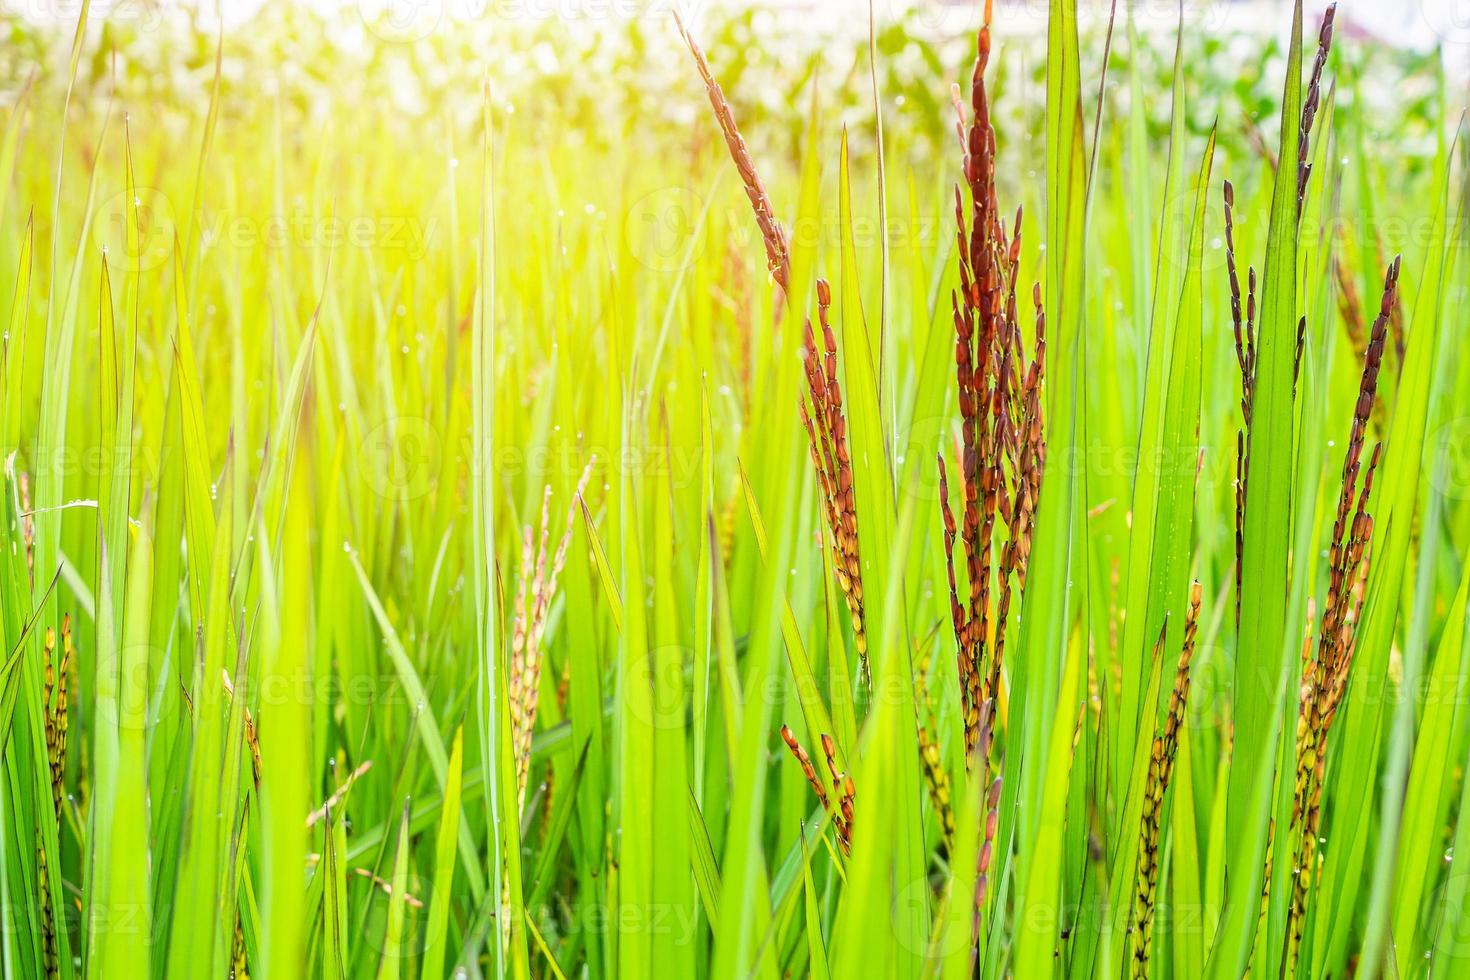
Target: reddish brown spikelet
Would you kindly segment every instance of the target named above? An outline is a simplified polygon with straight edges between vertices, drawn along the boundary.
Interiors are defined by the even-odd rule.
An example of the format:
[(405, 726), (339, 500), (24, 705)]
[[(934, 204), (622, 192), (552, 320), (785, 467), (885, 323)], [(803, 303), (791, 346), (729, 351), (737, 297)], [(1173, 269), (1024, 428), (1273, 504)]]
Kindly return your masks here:
[(1224, 236), (1226, 263), (1230, 294), (1230, 303), (1237, 355), (1243, 376), (1245, 372), (1243, 352), (1241, 294), (1235, 252), (1233, 215), (1234, 203), (1234, 190), (1232, 182), (1225, 178), (1222, 191), (1224, 204), (1225, 232)]
[[(1319, 27), (1317, 50), (1303, 101), (1298, 133), (1297, 208), (1300, 213), (1311, 171), (1309, 155), (1310, 135), (1320, 103), (1321, 95), (1321, 80), (1332, 42), (1336, 3), (1332, 3), (1326, 9)], [(1244, 113), (1242, 119), (1247, 138), (1253, 149), (1275, 170), (1279, 167), (1279, 160), (1251, 113)]]
[[(993, 849), (997, 830), (1002, 787), (1002, 778), (998, 774), (991, 780), (982, 802), (980, 834), (980, 846), (977, 857), (976, 877), (971, 932), (971, 974), (975, 973), (976, 964), (989, 892), (990, 871), (993, 860)], [(980, 778), (985, 779), (989, 773), (989, 749), (993, 734), (993, 700), (982, 707), (980, 723), (981, 727), (980, 745), (977, 754), (982, 770)]]
[(976, 947), (981, 933), (989, 890), (990, 871), (993, 860), (994, 843), (998, 827), (998, 818), (1002, 787), (1001, 777), (997, 775), (991, 782), (983, 801), (983, 823), (981, 829), (981, 844), (977, 859), (977, 871), (972, 934)]
[[(1153, 740), (1144, 797), (1140, 831), (1137, 884), (1132, 921), (1134, 954), (1132, 975), (1137, 978), (1147, 978), (1159, 867), (1159, 852), (1162, 812), (1183, 725), (1190, 686), (1190, 668), (1196, 640), (1198, 619), (1202, 596), (1202, 587), (1197, 581), (1192, 584), (1180, 656), (1163, 726)], [(1155, 650), (1157, 655), (1165, 639), (1162, 632)]]
[(54, 773), (54, 753), (57, 737), (55, 711), (52, 705), (56, 684), (55, 654), (57, 639), (55, 629), (48, 627), (46, 631), (42, 650), (44, 675), (43, 696), (44, 732), (48, 755), (48, 765)]
[(823, 810), (831, 816), (840, 849), (844, 855), (850, 855), (855, 793), (855, 781), (837, 767), (835, 743), (830, 735), (822, 734), (821, 740), (827, 768), (830, 778), (831, 794), (809, 755), (789, 727), (783, 724), (780, 731), (783, 740), (800, 765)]
[(1234, 188), (1227, 179), (1223, 184), (1226, 260), (1235, 347), (1241, 379), (1241, 398), (1242, 428), (1237, 431), (1235, 499), (1235, 620), (1238, 627), (1240, 617), (1243, 567), (1245, 511), (1248, 469), (1249, 437), (1252, 413), (1256, 354), (1254, 325), (1255, 315), (1256, 276), (1253, 268), (1248, 270), (1248, 287), (1244, 315), (1242, 315), (1241, 292), (1235, 255), (1233, 211), (1234, 207)]
[[(863, 598), (852, 466), (848, 451), (847, 426), (837, 374), (836, 338), (829, 324), (830, 289), (826, 281), (818, 278), (816, 286), (822, 341), (820, 352), (810, 319), (805, 322), (803, 345), (808, 399), (799, 405), (823, 499), (824, 513), (832, 539), (834, 568), (850, 614), (864, 684), (871, 682), (863, 613)], [(676, 24), (695, 61), (716, 118), (751, 205), (766, 252), (768, 272), (780, 289), (779, 297), (788, 298), (792, 288), (789, 243), (749, 151), (737, 127), (730, 105), (712, 72), (706, 56), (675, 11)]]
[(1311, 170), (1309, 158), (1310, 132), (1320, 103), (1322, 74), (1331, 48), (1336, 3), (1328, 6), (1323, 16), (1319, 31), (1317, 51), (1303, 103), (1298, 142), (1297, 203), (1298, 214), (1301, 210)]
[(1008, 524), (1009, 535), (1001, 557), (996, 621), (1000, 625), (995, 634), (994, 651), (984, 693), (991, 698), (999, 697), (1001, 673), (1013, 588), (1024, 589), (1030, 557), (1033, 521), (1039, 497), (1041, 476), (1045, 455), (1040, 396), (1040, 382), (1044, 367), (1045, 345), (1045, 321), (1039, 285), (1033, 286), (1033, 300), (1036, 310), (1034, 355), (1021, 391), (1020, 421), (1014, 487), (1010, 500)]
[[(69, 722), (68, 700), (69, 674), (74, 653), (69, 614), (63, 616), (61, 627), (61, 651), (59, 663), (56, 656), (58, 638), (54, 628), (47, 628), (42, 647), (44, 672), (42, 712), (42, 724), (46, 748), (53, 816), (57, 826), (61, 823), (65, 798), (65, 772), (66, 744)], [(60, 977), (57, 941), (54, 927), (48, 856), (41, 827), (37, 824), (36, 833), (37, 870), (42, 926), (43, 965), (47, 978)]]
[(784, 293), (790, 290), (790, 260), (787, 236), (777, 220), (768, 194), (734, 118), (733, 112), (708, 63), (706, 56), (675, 10), (675, 18), (679, 31), (692, 55), (705, 86), (711, 106), (754, 213), (765, 246), (768, 272)]
[(831, 544), (834, 570), (850, 615), (864, 683), (869, 681), (868, 647), (864, 619), (864, 601), (853, 470), (837, 362), (836, 338), (829, 319), (831, 295), (827, 281), (817, 279), (818, 321), (823, 336), (820, 349), (810, 318), (806, 321), (803, 344), (803, 363), (808, 397), (799, 404), (801, 419), (805, 428)]
[(838, 799), (838, 809), (841, 814), (842, 819), (838, 826), (839, 839), (843, 844), (844, 853), (850, 853), (851, 840), (854, 812), (855, 784), (851, 776), (839, 769), (836, 763), (836, 753), (835, 742), (829, 734), (823, 733), (821, 739), (824, 755), (832, 782), (833, 790)]
[[(989, 2), (976, 41), (977, 54), (970, 82), (969, 128), (962, 128), (964, 186), (955, 188), (955, 213), (959, 284), (951, 296), (960, 422), (960, 494), (963, 504), (958, 516), (950, 509), (948, 472), (940, 459), (941, 510), (945, 524), (946, 556), (968, 760), (971, 767), (980, 738), (982, 706), (998, 695), (1013, 583), (1024, 589), (1033, 516), (1045, 457), (1039, 391), (1044, 365), (1044, 322), (1037, 289), (1032, 289), (1036, 309), (1034, 354), (1027, 363), (1017, 309), (1022, 214), (1017, 210), (1009, 235), (996, 200), (996, 145), (984, 75), (991, 49)], [(966, 587), (962, 594), (956, 569), (956, 541), (962, 544)]]
[(1299, 950), (1309, 890), (1314, 879), (1321, 794), (1330, 730), (1346, 690), (1356, 644), (1355, 626), (1361, 612), (1373, 525), (1368, 509), (1382, 446), (1375, 445), (1359, 490), (1358, 483), (1368, 421), (1374, 410), (1378, 381), (1390, 320), (1396, 303), (1400, 261), (1396, 256), (1387, 269), (1378, 314), (1371, 329), (1343, 465), (1342, 478), (1328, 554), (1328, 591), (1324, 601), (1315, 654), (1305, 667), (1297, 731), (1297, 765), (1292, 826), (1297, 843), (1296, 873), (1288, 924), (1289, 956), (1293, 962)]
[(801, 767), (803, 772), (824, 810), (830, 811), (831, 807), (830, 801), (824, 785), (815, 768), (809, 755), (789, 727), (783, 724), (780, 730), (781, 737)]
[[(48, 748), (54, 813), (60, 822), (65, 798), (65, 770), (69, 721), (69, 679), (75, 655), (70, 615), (64, 614), (61, 625), (61, 658), (58, 666), (55, 687), (55, 702), (48, 719)], [(48, 630), (48, 641), (55, 643)]]
[(52, 896), (50, 886), (49, 863), (40, 826), (36, 830), (36, 854), (41, 930), (43, 966), (47, 980), (54, 980), (61, 977), (54, 920), (55, 911), (52, 906)]

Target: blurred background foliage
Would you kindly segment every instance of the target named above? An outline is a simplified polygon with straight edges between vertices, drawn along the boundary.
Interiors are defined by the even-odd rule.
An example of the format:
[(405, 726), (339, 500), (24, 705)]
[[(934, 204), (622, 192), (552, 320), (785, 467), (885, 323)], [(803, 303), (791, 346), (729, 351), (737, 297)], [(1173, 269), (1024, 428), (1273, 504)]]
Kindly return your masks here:
[[(282, 104), (287, 131), (322, 125), (367, 110), (388, 127), (421, 137), (449, 120), (468, 133), (479, 112), (474, 94), (487, 79), (499, 107), (520, 114), (516, 131), (531, 142), (555, 142), (560, 152), (603, 151), (635, 135), (645, 145), (680, 146), (709, 140), (698, 87), (681, 56), (669, 3), (653, 0), (640, 16), (512, 17), (487, 8), (478, 15), (438, 16), (429, 24), (382, 25), (366, 8), (351, 4), (332, 10), (290, 3), (269, 3), (223, 33), (220, 112), (224, 120), (256, 112), (269, 96)], [(758, 5), (699, 6), (697, 25), (753, 150), (795, 162), (813, 98), (819, 99), (824, 116), (848, 126), (856, 166), (865, 166), (872, 149), (867, 22), (861, 17), (835, 24)], [(169, 115), (191, 116), (211, 85), (220, 36), (217, 21), (187, 7), (155, 8), (126, 0), (106, 21), (95, 18), (79, 83), (86, 92), (114, 88), (119, 101)], [(977, 14), (966, 7), (938, 17), (928, 8), (879, 6), (875, 44), (889, 149), (920, 169), (935, 158), (945, 162), (955, 114), (945, 93), (970, 70)], [(1253, 153), (1250, 120), (1271, 118), (1277, 111), (1284, 39), (1254, 31), (1221, 32), (1212, 20), (1191, 30), (1185, 10), (1187, 82), (1191, 98), (1189, 130), (1201, 139), (1218, 118), (1223, 158), (1245, 158)], [(1362, 99), (1368, 117), (1381, 119), (1406, 163), (1424, 167), (1433, 152), (1440, 55), (1379, 44), (1354, 44), (1338, 53), (1343, 86), (1340, 108)], [(1041, 132), (1046, 63), (1038, 39), (1045, 20), (1025, 4), (1013, 10), (1002, 2), (996, 16), (998, 141)], [(42, 86), (60, 86), (71, 39), (69, 24), (0, 7), (0, 99), (9, 102), (40, 64)], [(1128, 116), (1127, 75), (1132, 59), (1140, 61), (1146, 94), (1168, 92), (1176, 19), (1154, 3), (1136, 20), (1142, 50), (1132, 51), (1126, 40), (1124, 3), (1114, 32), (1105, 116)], [(1083, 78), (1098, 78), (1108, 26), (1096, 16), (1082, 25)], [(1151, 138), (1167, 136), (1169, 103), (1160, 96), (1146, 106)], [(102, 100), (88, 100), (72, 108), (79, 115), (99, 112)], [(1083, 93), (1090, 114), (1096, 91)]]

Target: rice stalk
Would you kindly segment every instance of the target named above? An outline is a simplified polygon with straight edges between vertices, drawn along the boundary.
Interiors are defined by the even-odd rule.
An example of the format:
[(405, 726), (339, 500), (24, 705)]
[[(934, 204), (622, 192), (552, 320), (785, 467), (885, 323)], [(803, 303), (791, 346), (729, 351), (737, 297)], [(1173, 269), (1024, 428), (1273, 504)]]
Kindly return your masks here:
[[(867, 647), (857, 514), (846, 418), (838, 375), (836, 338), (829, 321), (831, 294), (827, 281), (818, 277), (815, 286), (823, 348), (819, 350), (810, 316), (804, 319), (802, 351), (807, 400), (799, 403), (799, 413), (808, 437), (809, 451), (817, 476), (833, 557), (832, 564), (849, 611), (860, 667), (860, 680), (866, 688), (872, 681)], [(704, 53), (675, 11), (676, 24), (694, 60), (753, 212), (767, 255), (768, 273), (779, 288), (778, 296), (790, 302), (790, 246), (785, 231), (775, 217), (773, 206), (725, 97), (712, 72)]]
[[(1242, 427), (1237, 433), (1236, 497), (1235, 505), (1236, 543), (1236, 622), (1239, 627), (1244, 555), (1244, 532), (1257, 361), (1255, 328), (1256, 276), (1254, 267), (1248, 268), (1248, 287), (1245, 312), (1242, 320), (1241, 295), (1235, 255), (1234, 228), (1234, 187), (1227, 179), (1223, 185), (1225, 208), (1225, 245), (1233, 330), (1242, 390), (1241, 403)], [(1327, 6), (1319, 28), (1317, 49), (1302, 105), (1298, 126), (1296, 209), (1300, 217), (1310, 176), (1310, 138), (1320, 101), (1322, 76), (1331, 47), (1336, 3)], [(1305, 342), (1306, 318), (1298, 319), (1294, 357), (1293, 394), (1300, 371)], [(1274, 170), (1279, 167), (1278, 160), (1260, 133), (1253, 127), (1255, 144)], [(1340, 256), (1336, 258), (1341, 278)]]
[[(1202, 597), (1202, 585), (1197, 581), (1192, 583), (1179, 660), (1163, 726), (1155, 735), (1151, 747), (1141, 821), (1137, 882), (1130, 928), (1133, 932), (1133, 963), (1132, 976), (1141, 980), (1147, 977), (1152, 945), (1156, 894), (1160, 864), (1162, 817), (1186, 711), (1191, 679), (1190, 669), (1197, 635), (1198, 619)], [(1155, 651), (1156, 659), (1164, 643), (1165, 633), (1161, 633)]]
[[(990, 781), (984, 795), (981, 831), (981, 845), (978, 857), (972, 936), (977, 945), (981, 934), (981, 925), (989, 893), (990, 872), (993, 861), (993, 848), (998, 827), (1002, 782), (1000, 774), (996, 774)], [(981, 710), (981, 735), (977, 749), (982, 759), (987, 758), (993, 734), (994, 702), (988, 702)]]
[(1235, 351), (1241, 382), (1240, 404), (1242, 424), (1237, 431), (1236, 452), (1236, 473), (1234, 503), (1235, 583), (1235, 622), (1238, 630), (1240, 621), (1244, 563), (1245, 506), (1249, 465), (1248, 453), (1256, 360), (1255, 332), (1257, 283), (1255, 268), (1248, 268), (1248, 288), (1243, 312), (1234, 238), (1234, 187), (1227, 178), (1223, 183), (1226, 260)]
[(508, 692), (519, 793), (519, 806), (524, 807), (531, 760), (531, 746), (539, 704), (541, 671), (544, 658), (544, 638), (547, 619), (565, 563), (577, 512), (577, 501), (582, 498), (596, 463), (595, 455), (583, 469), (566, 515), (563, 532), (553, 553), (549, 550), (551, 486), (543, 488), (539, 538), (533, 549), (533, 529), (529, 524), (524, 528), (518, 588), (513, 617)]
[(1328, 5), (1323, 14), (1319, 28), (1317, 49), (1302, 106), (1298, 149), (1297, 208), (1299, 215), (1303, 205), (1311, 171), (1309, 147), (1311, 131), (1320, 102), (1322, 74), (1331, 48), (1336, 7), (1336, 2)]
[[(250, 754), (252, 780), (257, 792), (260, 788), (262, 763), (259, 735), (254, 718), (249, 707), (243, 706), (243, 736), (246, 747)], [(226, 694), (233, 700), (235, 693), (234, 685), (228, 673), (222, 670), (222, 685)]]
[(230, 980), (249, 980), (249, 973), (244, 935), (240, 919), (240, 915), (237, 910), (233, 932), (231, 952)]
[(71, 621), (68, 614), (63, 616), (61, 627), (61, 655), (59, 663), (54, 662), (57, 638), (54, 630), (47, 628), (43, 647), (44, 669), (44, 689), (43, 694), (45, 739), (50, 770), (51, 793), (54, 819), (60, 823), (65, 797), (65, 769), (69, 715), (69, 678), (74, 657)]
[[(61, 629), (61, 655), (59, 665), (56, 660), (57, 636), (55, 629), (47, 628), (42, 646), (44, 677), (42, 708), (44, 736), (50, 778), (51, 808), (47, 816), (57, 828), (61, 826), (65, 794), (64, 777), (68, 723), (68, 680), (73, 653), (70, 616), (63, 617)], [(50, 867), (42, 830), (38, 823), (35, 845), (43, 962), (46, 977), (50, 980), (61, 976), (55, 923), (56, 913), (50, 888)]]
[(767, 272), (784, 294), (790, 291), (791, 262), (786, 232), (777, 219), (769, 195), (736, 123), (732, 109), (714, 76), (704, 52), (685, 26), (679, 12), (674, 10), (676, 25), (694, 60), (705, 86), (708, 98), (754, 214), (767, 255)]
[(800, 416), (808, 437), (809, 453), (817, 476), (821, 500), (831, 540), (834, 571), (848, 608), (860, 661), (861, 679), (865, 687), (871, 683), (867, 640), (864, 622), (863, 590), (853, 469), (837, 365), (836, 339), (828, 317), (832, 301), (829, 283), (819, 278), (816, 283), (818, 319), (823, 339), (820, 353), (810, 318), (806, 319), (803, 342), (803, 363), (807, 386), (807, 399), (799, 403)]
[[(999, 697), (1012, 588), (1024, 589), (1035, 509), (1046, 454), (1039, 394), (1045, 362), (1044, 322), (1039, 285), (1032, 287), (1035, 316), (1033, 355), (1027, 362), (1016, 303), (1021, 245), (1021, 212), (1018, 208), (1009, 235), (996, 199), (996, 147), (985, 80), (991, 47), (991, 5), (988, 1), (976, 44), (977, 53), (971, 79), (968, 129), (964, 125), (963, 188), (955, 187), (955, 219), (960, 287), (950, 293), (961, 423), (960, 465), (962, 510), (958, 521), (949, 503), (949, 476), (942, 452), (937, 461), (951, 611), (965, 723), (965, 751), (970, 765), (980, 739), (981, 706)], [(963, 544), (966, 592), (962, 595), (955, 566), (956, 540)], [(997, 555), (995, 537), (997, 517), (1007, 533)], [(992, 581), (997, 582), (998, 596), (991, 599)]]
[(939, 824), (942, 844), (947, 852), (952, 852), (956, 828), (951, 781), (935, 736), (934, 709), (928, 682), (930, 660), (927, 654), (915, 665), (915, 712), (922, 712), (916, 720), (917, 737), (927, 793)]
[(835, 758), (836, 746), (831, 736), (825, 733), (820, 736), (830, 783), (825, 783), (809, 755), (789, 727), (783, 724), (780, 730), (781, 736), (788, 749), (800, 766), (821, 807), (832, 819), (839, 847), (845, 857), (851, 854), (855, 790), (855, 783), (852, 777), (838, 768)]
[(1367, 425), (1373, 412), (1389, 323), (1396, 300), (1401, 260), (1396, 257), (1386, 270), (1379, 310), (1368, 343), (1345, 454), (1328, 555), (1329, 585), (1323, 605), (1315, 653), (1303, 674), (1297, 729), (1297, 764), (1293, 809), (1293, 836), (1297, 843), (1288, 932), (1288, 956), (1293, 965), (1299, 950), (1308, 895), (1316, 873), (1317, 832), (1320, 819), (1322, 786), (1331, 727), (1346, 692), (1356, 644), (1355, 627), (1362, 613), (1374, 520), (1368, 511), (1375, 473), (1381, 457), (1382, 443), (1376, 443), (1363, 473)]

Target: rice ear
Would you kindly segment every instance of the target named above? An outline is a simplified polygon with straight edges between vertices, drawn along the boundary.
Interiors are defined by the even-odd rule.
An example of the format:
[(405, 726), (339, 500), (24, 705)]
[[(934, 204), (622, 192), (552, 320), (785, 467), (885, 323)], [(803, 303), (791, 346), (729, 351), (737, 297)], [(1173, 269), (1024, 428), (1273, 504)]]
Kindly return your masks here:
[(791, 289), (789, 243), (785, 231), (777, 220), (767, 191), (734, 118), (733, 110), (714, 76), (704, 52), (685, 25), (676, 9), (674, 15), (677, 27), (694, 60), (705, 86), (709, 101), (752, 208), (766, 251), (768, 272), (784, 294)]

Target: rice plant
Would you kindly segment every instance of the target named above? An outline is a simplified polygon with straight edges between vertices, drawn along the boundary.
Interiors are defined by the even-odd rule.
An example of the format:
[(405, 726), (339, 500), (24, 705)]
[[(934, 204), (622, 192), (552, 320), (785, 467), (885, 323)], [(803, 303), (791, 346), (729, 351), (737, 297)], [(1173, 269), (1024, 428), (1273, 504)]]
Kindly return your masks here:
[[(81, 5), (62, 26), (6, 14), (13, 46), (0, 61), (0, 283), (4, 557), (0, 562), (0, 965), (6, 977), (1297, 977), (1470, 977), (1470, 680), (1470, 494), (1462, 82), (1436, 59), (1395, 54), (1351, 26), (1352, 10), (1284, 11), (1279, 35), (1230, 35), (1188, 6), (982, 3), (883, 10), (830, 35), (772, 14), (658, 7), (587, 33), (568, 15), (509, 27), (496, 9), (419, 21), (363, 5), (324, 18), (278, 6), (237, 27)], [(762, 31), (798, 38), (786, 58), (765, 51)]]

